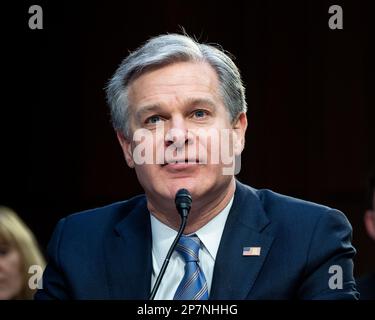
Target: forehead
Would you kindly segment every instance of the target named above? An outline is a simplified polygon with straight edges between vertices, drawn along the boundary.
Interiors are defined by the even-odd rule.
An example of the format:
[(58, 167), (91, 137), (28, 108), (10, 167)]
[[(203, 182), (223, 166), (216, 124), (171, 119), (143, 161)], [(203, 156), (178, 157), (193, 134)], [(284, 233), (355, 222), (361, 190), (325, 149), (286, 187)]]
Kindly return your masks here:
[(206, 98), (216, 100), (220, 100), (219, 95), (219, 81), (216, 72), (208, 63), (202, 62), (179, 62), (146, 72), (132, 82), (129, 87), (129, 101), (131, 106), (136, 107), (147, 104), (162, 103), (171, 103), (194, 98)]

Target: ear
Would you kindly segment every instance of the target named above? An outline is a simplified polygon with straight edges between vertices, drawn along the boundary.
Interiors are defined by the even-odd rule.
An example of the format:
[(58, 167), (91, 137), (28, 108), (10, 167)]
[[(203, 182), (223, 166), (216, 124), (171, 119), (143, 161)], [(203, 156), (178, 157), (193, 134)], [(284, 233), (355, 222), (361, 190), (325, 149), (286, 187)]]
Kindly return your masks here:
[(368, 234), (374, 241), (375, 239), (375, 211), (371, 210), (366, 210), (366, 212), (364, 216), (364, 223)]
[(123, 133), (119, 131), (116, 131), (117, 137), (120, 144), (126, 161), (128, 166), (131, 168), (134, 168), (135, 166), (135, 165), (132, 154), (131, 141), (130, 141), (126, 138), (125, 137)]
[(245, 145), (245, 135), (247, 127), (247, 120), (246, 113), (242, 112), (241, 112), (235, 121), (234, 120), (233, 126), (235, 137), (235, 141), (234, 150), (236, 155), (240, 155)]

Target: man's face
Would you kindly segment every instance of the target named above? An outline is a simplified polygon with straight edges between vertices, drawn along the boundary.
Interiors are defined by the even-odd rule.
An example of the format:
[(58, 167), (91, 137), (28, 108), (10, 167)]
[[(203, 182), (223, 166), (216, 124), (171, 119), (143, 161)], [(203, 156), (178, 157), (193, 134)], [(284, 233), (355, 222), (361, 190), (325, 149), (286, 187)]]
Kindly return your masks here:
[[(189, 190), (193, 197), (200, 197), (210, 192), (216, 192), (228, 185), (233, 178), (233, 175), (223, 174), (223, 168), (229, 166), (222, 163), (223, 153), (233, 156), (233, 147), (235, 154), (239, 155), (242, 150), (247, 122), (245, 114), (241, 114), (238, 121), (232, 122), (219, 93), (219, 83), (215, 71), (207, 63), (180, 62), (147, 72), (133, 81), (129, 88), (130, 115), (129, 124), (132, 135), (132, 140), (126, 139), (118, 133), (119, 139), (127, 161), (128, 165), (135, 168), (138, 179), (148, 196), (152, 195), (156, 199), (160, 198), (173, 199), (178, 189), (185, 188)], [(152, 163), (140, 164), (137, 157), (140, 144), (153, 154)], [(134, 138), (137, 133), (148, 132), (151, 139), (140, 139), (136, 142)], [(238, 129), (233, 133), (233, 128)]]

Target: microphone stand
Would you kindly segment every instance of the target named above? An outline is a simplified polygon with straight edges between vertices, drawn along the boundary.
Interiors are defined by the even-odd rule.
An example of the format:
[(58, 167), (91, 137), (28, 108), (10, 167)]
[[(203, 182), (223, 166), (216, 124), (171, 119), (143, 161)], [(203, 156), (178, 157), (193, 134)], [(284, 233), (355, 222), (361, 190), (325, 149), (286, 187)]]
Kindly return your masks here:
[(149, 300), (153, 300), (159, 287), (170, 260), (170, 258), (184, 230), (186, 225), (188, 215), (190, 210), (191, 202), (191, 197), (189, 193), (186, 189), (180, 189), (176, 195), (176, 206), (181, 216), (181, 224), (177, 234), (168, 252), (158, 276), (156, 280), (155, 284), (149, 297)]
[(163, 277), (170, 260), (170, 258), (182, 234), (185, 228), (187, 220), (187, 217), (183, 217), (182, 220), (178, 233), (171, 246), (165, 259), (160, 272), (158, 276), (152, 291), (150, 295), (149, 300), (153, 300), (160, 285), (160, 283)]

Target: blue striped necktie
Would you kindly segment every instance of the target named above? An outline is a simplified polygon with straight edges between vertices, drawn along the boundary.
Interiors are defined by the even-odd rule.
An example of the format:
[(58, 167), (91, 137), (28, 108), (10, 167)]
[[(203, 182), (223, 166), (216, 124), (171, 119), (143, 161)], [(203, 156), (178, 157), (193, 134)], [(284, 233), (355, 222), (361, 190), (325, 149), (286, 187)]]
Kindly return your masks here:
[(174, 296), (174, 300), (208, 300), (208, 291), (207, 282), (203, 273), (203, 272), (198, 264), (199, 260), (199, 250), (201, 247), (201, 242), (196, 235), (190, 236), (186, 236), (182, 235), (176, 247), (176, 251), (182, 256), (185, 261), (185, 272), (184, 276), (179, 285)]

